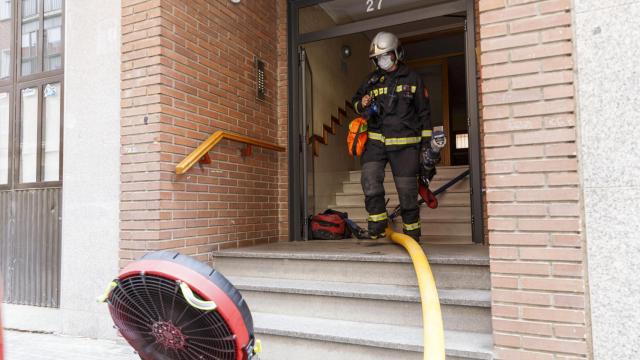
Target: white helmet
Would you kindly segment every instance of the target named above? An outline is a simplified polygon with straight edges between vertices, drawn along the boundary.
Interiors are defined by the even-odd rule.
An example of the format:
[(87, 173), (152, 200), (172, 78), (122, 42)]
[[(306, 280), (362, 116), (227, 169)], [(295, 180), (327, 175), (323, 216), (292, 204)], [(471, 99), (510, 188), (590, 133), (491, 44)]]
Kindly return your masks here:
[(400, 60), (399, 51), (400, 46), (400, 42), (398, 38), (394, 34), (387, 32), (379, 32), (374, 38), (371, 43), (369, 55), (369, 58), (372, 59), (380, 55), (393, 51), (396, 55), (396, 59)]

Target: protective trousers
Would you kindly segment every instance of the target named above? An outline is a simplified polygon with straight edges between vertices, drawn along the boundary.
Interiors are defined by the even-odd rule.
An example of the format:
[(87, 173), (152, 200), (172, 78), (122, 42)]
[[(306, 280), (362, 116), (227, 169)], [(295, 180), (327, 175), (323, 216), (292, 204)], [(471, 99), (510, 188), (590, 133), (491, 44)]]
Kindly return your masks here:
[(419, 150), (417, 144), (391, 150), (386, 149), (383, 143), (370, 139), (366, 144), (364, 152), (361, 158), (362, 168), (361, 184), (365, 195), (365, 206), (368, 213), (368, 229), (372, 239), (383, 235), (388, 223), (388, 216), (386, 206), (384, 183), (386, 164), (390, 163), (395, 184), (399, 197), (404, 233), (418, 240), (421, 234), (420, 219), (420, 212), (418, 204), (418, 188), (417, 177), (419, 170)]

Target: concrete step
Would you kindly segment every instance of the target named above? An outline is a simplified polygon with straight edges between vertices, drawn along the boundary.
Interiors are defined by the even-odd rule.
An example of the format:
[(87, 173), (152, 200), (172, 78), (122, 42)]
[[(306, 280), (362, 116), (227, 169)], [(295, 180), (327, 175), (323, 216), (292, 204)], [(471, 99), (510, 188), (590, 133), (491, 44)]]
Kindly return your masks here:
[[(443, 219), (421, 218), (421, 235), (440, 236), (457, 236), (472, 237), (472, 229), (470, 219)], [(365, 229), (367, 228), (367, 218), (351, 218), (357, 225)], [(394, 220), (393, 225), (394, 230), (398, 232), (402, 232), (402, 222), (401, 218)]]
[[(470, 219), (441, 219), (421, 218), (421, 227), (422, 235), (443, 236), (472, 236), (472, 229)], [(402, 223), (401, 219), (396, 219), (393, 224), (394, 231), (402, 232)], [(351, 219), (361, 227), (367, 229), (367, 219)]]
[[(449, 206), (470, 206), (470, 196), (469, 192), (446, 192), (438, 196), (439, 203)], [(364, 206), (364, 195), (361, 190), (358, 192), (348, 193), (342, 192), (336, 193), (336, 205), (343, 206), (355, 205)], [(399, 204), (399, 199), (396, 192), (386, 194), (385, 198), (389, 199), (389, 205), (395, 205)]]
[[(422, 314), (418, 287), (374, 284), (361, 284), (337, 282), (247, 277), (229, 277), (230, 281), (240, 290), (252, 311), (298, 316), (410, 326), (422, 327)], [(490, 291), (473, 289), (440, 289), (439, 293), (444, 324), (447, 330), (455, 330), (479, 332), (491, 332)]]
[[(454, 178), (458, 175), (462, 173), (470, 167), (466, 166), (438, 166), (437, 169), (437, 174), (434, 178), (435, 181), (442, 180), (449, 180)], [(349, 171), (349, 181), (359, 182), (361, 178), (361, 170), (355, 171)], [(387, 166), (385, 173), (385, 179), (392, 179), (393, 175), (389, 166)]]
[[(262, 360), (292, 360), (296, 359), (315, 360), (339, 359), (360, 360), (386, 359), (403, 360), (415, 360), (422, 359), (422, 327), (416, 327), (376, 324), (361, 322), (323, 319), (255, 312), (253, 316), (257, 337), (263, 341)], [(492, 343), (491, 334), (454, 331), (446, 331), (445, 336), (447, 360), (477, 359), (484, 360), (492, 360)]]
[[(352, 240), (295, 242), (277, 243), (239, 249), (229, 249), (214, 253), (214, 267), (227, 276), (255, 277), (374, 284), (417, 286), (416, 276), (409, 256), (401, 247), (386, 240), (374, 241)], [(424, 245), (438, 288), (447, 289), (490, 289), (488, 248), (478, 245)]]
[(472, 236), (468, 236), (464, 235), (465, 236), (447, 235), (422, 235), (420, 240), (422, 244), (429, 245), (468, 245), (473, 244)]
[[(356, 181), (347, 181), (343, 182), (343, 193), (355, 193), (362, 192), (362, 186), (360, 180)], [(447, 189), (447, 192), (470, 192), (470, 184), (468, 178), (456, 184)], [(397, 193), (396, 189), (395, 184), (392, 177), (386, 177), (384, 184), (385, 192), (390, 194), (391, 193)], [(430, 185), (430, 189), (434, 191), (447, 183), (449, 181), (443, 181), (433, 180)]]
[[(421, 238), (420, 243), (425, 246), (436, 245), (473, 245), (472, 236), (468, 236), (442, 235), (422, 235)], [(357, 241), (361, 241), (354, 237), (354, 238), (345, 239), (343, 240)]]
[[(469, 219), (471, 215), (471, 208), (468, 206), (450, 206), (446, 204), (441, 204), (437, 209), (431, 209), (424, 205), (421, 206), (421, 218), (432, 220), (441, 220), (439, 219), (447, 220), (456, 219), (460, 220)], [(335, 204), (329, 206), (329, 208), (348, 213), (350, 219), (361, 219), (366, 218), (368, 214), (363, 204), (359, 205), (339, 205)], [(395, 206), (390, 206), (386, 209), (390, 214), (395, 208)]]

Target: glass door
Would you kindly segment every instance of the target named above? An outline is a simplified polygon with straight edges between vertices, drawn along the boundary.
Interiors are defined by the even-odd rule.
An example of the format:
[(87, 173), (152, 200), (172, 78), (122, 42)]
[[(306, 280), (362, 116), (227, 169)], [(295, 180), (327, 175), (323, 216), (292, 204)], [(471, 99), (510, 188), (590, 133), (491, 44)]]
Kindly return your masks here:
[[(463, 143), (469, 157), (468, 163), (471, 169), (472, 225), (474, 242), (483, 243), (482, 196), (479, 126), (476, 87), (476, 49), (474, 0), (372, 0), (289, 0), (288, 34), (289, 38), (289, 99), (294, 100), (289, 103), (289, 143), (291, 149), (300, 149), (289, 153), (290, 184), (289, 197), (291, 204), (289, 215), (289, 232), (291, 240), (308, 239), (308, 216), (314, 213), (314, 198), (322, 198), (322, 188), (316, 191), (312, 175), (321, 168), (314, 169), (313, 153), (309, 140), (310, 130), (313, 126), (311, 83), (313, 79), (306, 54), (302, 47), (321, 41), (356, 34), (362, 34), (370, 38), (381, 29), (393, 32), (403, 31), (406, 38), (413, 38), (412, 34), (424, 34), (425, 26), (433, 29), (434, 34), (449, 31), (455, 19), (465, 19), (465, 49), (458, 56), (461, 61), (464, 56), (466, 81), (467, 115), (466, 119), (468, 132), (456, 143)], [(450, 133), (450, 138), (458, 134)], [(447, 161), (452, 162), (453, 155)]]

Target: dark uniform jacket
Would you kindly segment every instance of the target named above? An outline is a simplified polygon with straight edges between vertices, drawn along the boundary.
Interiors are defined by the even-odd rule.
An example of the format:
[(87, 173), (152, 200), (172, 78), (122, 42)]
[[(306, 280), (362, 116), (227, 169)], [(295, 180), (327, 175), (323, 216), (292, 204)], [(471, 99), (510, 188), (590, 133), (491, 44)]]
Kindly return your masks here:
[(359, 102), (367, 93), (376, 101), (380, 109), (378, 115), (368, 120), (369, 140), (385, 142), (387, 149), (400, 148), (421, 143), (431, 137), (431, 114), (429, 101), (425, 96), (424, 85), (420, 76), (403, 63), (399, 63), (398, 69), (392, 73), (387, 73), (379, 70), (370, 74), (367, 79), (357, 91), (352, 100), (355, 111), (360, 115), (364, 110)]

